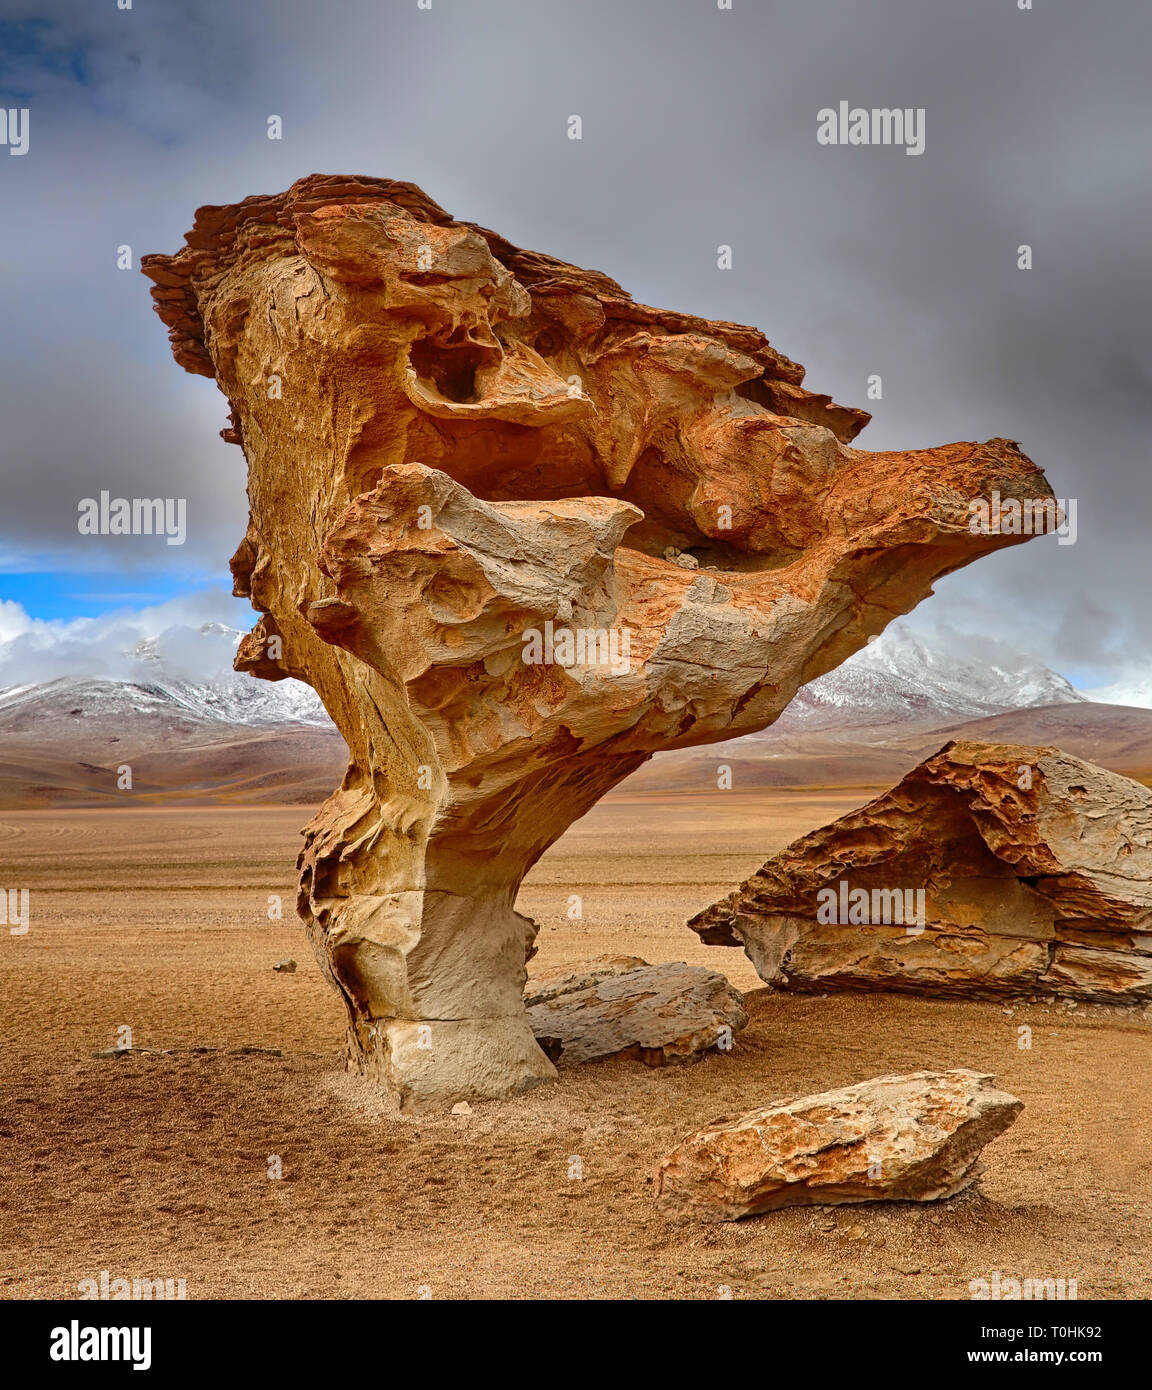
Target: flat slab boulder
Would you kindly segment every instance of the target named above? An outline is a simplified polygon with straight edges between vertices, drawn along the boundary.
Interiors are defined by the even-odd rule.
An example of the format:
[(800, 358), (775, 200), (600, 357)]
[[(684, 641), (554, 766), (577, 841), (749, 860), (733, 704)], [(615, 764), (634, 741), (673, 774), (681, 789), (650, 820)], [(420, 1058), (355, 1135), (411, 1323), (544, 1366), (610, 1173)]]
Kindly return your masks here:
[(878, 799), (789, 845), (731, 895), (688, 922), (707, 944), (743, 946), (762, 979), (778, 988), (811, 991), (832, 989), (891, 990), (941, 996), (996, 998), (1039, 993), (1110, 1004), (1152, 1001), (1152, 792), (1141, 784), (1053, 748), (952, 741)]
[(771, 1105), (734, 1118), (722, 1118), (689, 1135), (661, 1162), (657, 1177), (657, 1201), (667, 1215), (713, 1222), (727, 1221), (791, 1206), (832, 1205), (883, 1200), (934, 1201), (950, 1197), (972, 1184), (983, 1170), (978, 1158), (984, 1147), (1012, 1124), (1024, 1106), (1020, 1100), (993, 1087), (994, 1076), (964, 1069), (883, 1076), (862, 1083)]
[(722, 974), (682, 963), (649, 964), (636, 957), (615, 956), (544, 972), (530, 983), (525, 999), (530, 1028), (549, 1056), (584, 1062), (616, 1056), (631, 1057), (653, 1067), (697, 1060), (708, 1051), (730, 1049), (734, 1033), (747, 1024), (742, 997)]

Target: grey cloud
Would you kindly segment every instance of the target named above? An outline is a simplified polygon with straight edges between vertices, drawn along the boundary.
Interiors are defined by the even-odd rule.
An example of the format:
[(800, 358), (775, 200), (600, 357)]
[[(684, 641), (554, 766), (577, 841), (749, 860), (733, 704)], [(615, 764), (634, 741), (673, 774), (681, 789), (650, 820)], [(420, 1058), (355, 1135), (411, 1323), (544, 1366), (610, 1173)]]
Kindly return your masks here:
[[(808, 368), (811, 386), (864, 406), (867, 375), (881, 373), (885, 392), (860, 443), (870, 448), (913, 447), (1002, 433), (1016, 439), (1080, 505), (1080, 537), (1073, 548), (1038, 541), (947, 579), (916, 620), (953, 614), (965, 629), (1017, 640), (1058, 668), (1081, 661), (1115, 667), (1152, 647), (1152, 606), (1145, 600), (1152, 472), (1147, 463), (1150, 171), (1146, 86), (1152, 15), (1144, 0), (1114, 0), (1103, 13), (1074, 0), (1049, 0), (1024, 13), (1010, 0), (925, 5), (922, 0), (737, 0), (729, 13), (704, 0), (502, 0), (397, 4), (213, 0), (124, 11), (61, 3), (25, 53), (6, 43), (0, 90), (27, 93), (33, 121), (29, 156), (0, 159), (6, 282), (0, 296), (6, 502), (0, 541), (83, 554), (66, 502), (100, 487), (189, 497), (190, 536), (179, 563), (220, 572), (244, 526), (243, 467), (239, 452), (215, 438), (226, 410), (211, 386), (176, 369), (141, 278), (113, 270), (115, 248), (174, 250), (197, 205), (276, 190), (309, 171), (366, 172), (415, 180), (456, 215), (495, 227), (515, 241), (608, 271), (643, 301), (754, 323)], [(926, 108), (926, 152), (915, 160), (894, 149), (824, 148), (815, 141), (817, 110), (840, 101)], [(9, 26), (44, 11), (7, 0)], [(1016, 270), (1016, 246), (1033, 244), (1036, 269)], [(284, 141), (263, 138), (269, 113), (284, 117)], [(733, 246), (734, 270), (716, 269), (717, 244)], [(568, 141), (565, 120), (581, 114), (585, 139)], [(1088, 599), (1108, 615), (1105, 639), (1098, 630)]]

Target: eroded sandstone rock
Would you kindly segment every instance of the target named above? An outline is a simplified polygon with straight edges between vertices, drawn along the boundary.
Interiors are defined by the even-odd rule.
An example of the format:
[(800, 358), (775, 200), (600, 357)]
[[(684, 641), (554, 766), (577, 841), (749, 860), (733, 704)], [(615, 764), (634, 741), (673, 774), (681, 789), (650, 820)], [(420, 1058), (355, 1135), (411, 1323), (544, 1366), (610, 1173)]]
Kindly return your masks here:
[(897, 990), (935, 995), (994, 997), (1040, 992), (1103, 1002), (1152, 1000), (1152, 792), (1139, 783), (1052, 748), (952, 741), (878, 799), (795, 842), (768, 862), (735, 893), (692, 918), (689, 924), (709, 944), (743, 946), (763, 980), (779, 987), (810, 991), (832, 988)]
[(742, 997), (720, 973), (678, 962), (651, 965), (636, 957), (604, 957), (579, 966), (555, 968), (534, 978), (525, 999), (529, 1024), (538, 1040), (554, 1040), (558, 1046), (548, 1054), (580, 1062), (615, 1056), (631, 1057), (653, 1067), (697, 1060), (707, 1052), (731, 1049), (734, 1033), (747, 1024)]
[(570, 824), (657, 750), (723, 739), (770, 725), (803, 683), (831, 669), (927, 594), (936, 577), (1023, 536), (972, 533), (968, 500), (1051, 497), (1045, 478), (1010, 440), (874, 455), (849, 446), (869, 417), (802, 387), (803, 372), (753, 328), (643, 307), (606, 276), (517, 248), (493, 232), (453, 219), (415, 186), (382, 179), (309, 176), (282, 194), (200, 209), (184, 250), (143, 260), (178, 363), (217, 381), (230, 406), (225, 438), (242, 446), (249, 470), (250, 526), (232, 561), (236, 590), (262, 614), (236, 665), (269, 680), (294, 675), (315, 687), (350, 747), (346, 779), (305, 831), (298, 904), (320, 964), (348, 1007), (348, 1061), (416, 1107), (511, 1093), (554, 1076), (526, 1021), (522, 989), (536, 926), (512, 906), (523, 875)]
[(659, 1164), (656, 1199), (667, 1215), (719, 1222), (791, 1206), (844, 1204), (882, 1200), (932, 1201), (950, 1197), (974, 1182), (983, 1169), (977, 1160), (983, 1148), (1011, 1125), (1024, 1106), (1017, 1098), (993, 1088), (994, 1077), (964, 1069), (887, 1076), (763, 1108), (738, 1117), (717, 1120), (687, 1137)]

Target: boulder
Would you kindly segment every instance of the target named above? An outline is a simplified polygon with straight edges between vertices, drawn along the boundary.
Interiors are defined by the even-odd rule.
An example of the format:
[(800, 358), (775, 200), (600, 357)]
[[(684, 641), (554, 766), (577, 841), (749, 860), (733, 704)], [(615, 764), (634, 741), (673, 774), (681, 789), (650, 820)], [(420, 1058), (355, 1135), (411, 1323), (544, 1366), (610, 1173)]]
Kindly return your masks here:
[(775, 1104), (737, 1117), (717, 1120), (688, 1136), (659, 1164), (656, 1199), (665, 1214), (711, 1222), (726, 1221), (791, 1206), (828, 1205), (888, 1200), (929, 1202), (951, 1197), (974, 1182), (982, 1170), (978, 1160), (982, 1149), (1011, 1125), (1024, 1106), (1017, 1098), (992, 1088), (994, 1077), (964, 1069), (880, 1077), (850, 1086)]
[(582, 965), (545, 972), (532, 981), (525, 999), (529, 1024), (539, 1041), (553, 1044), (549, 1055), (580, 1063), (615, 1056), (631, 1057), (653, 1067), (698, 1060), (708, 1051), (731, 1049), (733, 1034), (747, 1024), (742, 997), (720, 973), (682, 963), (648, 964), (636, 957), (604, 957)]
[(821, 992), (828, 989), (891, 990), (939, 996), (995, 998), (1036, 993), (1100, 1002), (1134, 1004), (1152, 999), (1152, 791), (1134, 781), (1052, 748), (952, 741), (880, 798), (787, 846), (733, 894), (692, 918), (688, 925), (708, 944), (743, 947), (763, 980), (779, 988)]

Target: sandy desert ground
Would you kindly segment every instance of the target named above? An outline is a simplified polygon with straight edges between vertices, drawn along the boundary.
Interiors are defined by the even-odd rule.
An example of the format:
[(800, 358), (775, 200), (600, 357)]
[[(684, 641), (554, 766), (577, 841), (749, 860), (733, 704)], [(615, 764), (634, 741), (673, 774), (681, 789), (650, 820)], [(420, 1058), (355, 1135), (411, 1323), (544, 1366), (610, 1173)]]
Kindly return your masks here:
[[(188, 1297), (609, 1298), (966, 1298), (973, 1277), (1075, 1277), (1081, 1299), (1146, 1298), (1152, 1291), (1152, 1089), (1147, 1082), (1152, 1023), (1143, 1013), (856, 996), (788, 997), (763, 990), (742, 953), (700, 945), (683, 922), (787, 842), (868, 798), (867, 792), (764, 792), (661, 796), (621, 792), (580, 821), (534, 870), (518, 904), (543, 925), (531, 970), (610, 952), (712, 965), (749, 993), (750, 1024), (730, 1054), (663, 1071), (624, 1061), (561, 1067), (560, 1083), (513, 1102), (477, 1104), (471, 1117), (398, 1118), (340, 1068), (342, 1012), (310, 956), (292, 906), (300, 808), (11, 811), (0, 816), (0, 861), (5, 885), (31, 888), (30, 934), (0, 937), (0, 1298), (71, 1297), (84, 1277), (186, 1278)], [(883, 1073), (960, 1065), (988, 1070), (1027, 1103), (1019, 1123), (986, 1151), (982, 1184), (950, 1202), (791, 1210), (721, 1227), (670, 1224), (653, 1209), (649, 1176), (659, 1157), (690, 1129), (719, 1115)], [(127, 1023), (135, 1046), (166, 1051), (100, 1059)], [(285, 919), (267, 920), (268, 894), (283, 895)], [(584, 921), (565, 918), (571, 892), (583, 897)], [(272, 964), (289, 954), (300, 963), (296, 974), (274, 973)], [(1019, 1023), (1033, 1026), (1032, 1051), (1017, 1049)], [(283, 1179), (269, 1179), (269, 1155), (281, 1156)], [(582, 1159), (583, 1180), (569, 1178), (571, 1156)]]

